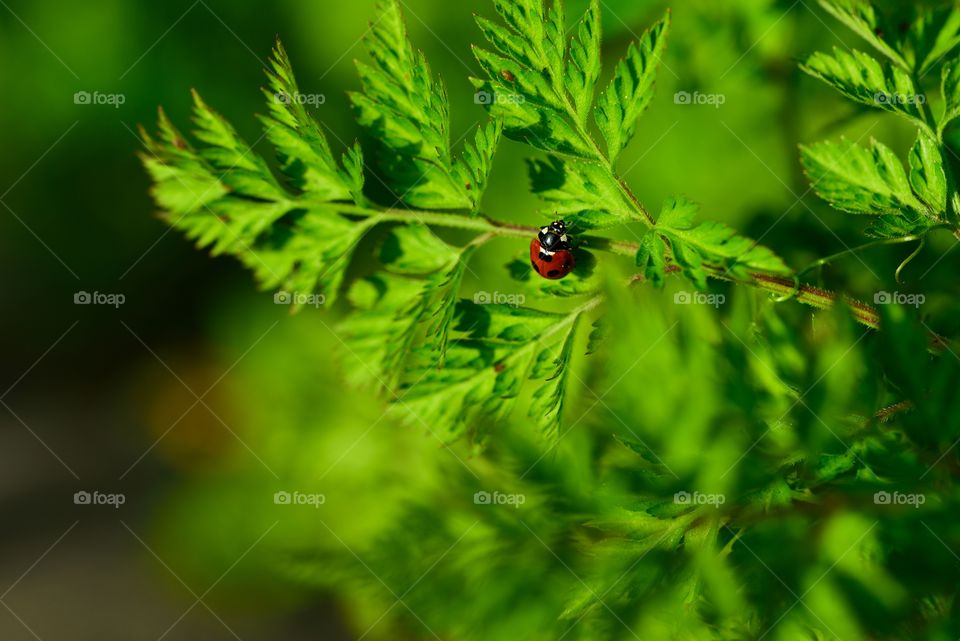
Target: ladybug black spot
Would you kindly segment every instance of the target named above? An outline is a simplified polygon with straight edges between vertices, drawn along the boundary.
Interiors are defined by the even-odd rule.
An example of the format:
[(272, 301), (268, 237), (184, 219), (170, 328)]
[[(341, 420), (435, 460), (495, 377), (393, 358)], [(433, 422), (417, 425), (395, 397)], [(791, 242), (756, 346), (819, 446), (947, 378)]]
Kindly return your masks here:
[(548, 271), (547, 276), (552, 278), (558, 276), (560, 273), (560, 271), (556, 269), (551, 269), (553, 270)]

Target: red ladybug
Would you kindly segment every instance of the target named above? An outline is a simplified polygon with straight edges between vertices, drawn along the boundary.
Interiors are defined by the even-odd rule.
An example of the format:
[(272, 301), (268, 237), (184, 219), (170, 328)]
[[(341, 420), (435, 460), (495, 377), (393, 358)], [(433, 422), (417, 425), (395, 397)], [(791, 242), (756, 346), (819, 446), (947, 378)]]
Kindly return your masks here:
[(574, 269), (575, 261), (570, 246), (564, 221), (558, 220), (540, 229), (538, 236), (531, 241), (530, 254), (532, 267), (542, 277), (551, 280), (562, 279)]

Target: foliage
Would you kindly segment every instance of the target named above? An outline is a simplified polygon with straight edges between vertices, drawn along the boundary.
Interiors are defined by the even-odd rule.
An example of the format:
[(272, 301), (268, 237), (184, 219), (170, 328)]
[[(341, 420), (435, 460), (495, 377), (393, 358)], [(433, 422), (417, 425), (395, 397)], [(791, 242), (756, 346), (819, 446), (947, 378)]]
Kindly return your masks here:
[[(800, 68), (838, 90), (843, 95), (861, 104), (903, 115), (918, 128), (916, 141), (909, 155), (909, 172), (891, 149), (874, 140), (867, 147), (845, 140), (838, 143), (825, 142), (802, 147), (802, 163), (818, 195), (840, 211), (877, 217), (868, 233), (879, 238), (894, 238), (909, 235), (923, 235), (939, 225), (955, 226), (960, 209), (943, 133), (955, 118), (953, 109), (956, 98), (955, 64), (951, 56), (960, 42), (960, 9), (933, 11), (921, 5), (912, 9), (915, 15), (903, 19), (901, 30), (887, 29), (892, 19), (864, 0), (821, 0), (821, 4), (887, 57), (884, 61), (861, 51), (812, 54)], [(924, 76), (942, 67), (942, 97), (945, 103), (944, 113), (937, 118), (929, 107), (931, 99), (921, 83)]]
[[(281, 181), (225, 120), (195, 95), (196, 136), (206, 146), (195, 150), (161, 112), (159, 136), (144, 135), (147, 151), (143, 159), (155, 182), (153, 193), (170, 224), (215, 253), (235, 254), (254, 271), (262, 286), (305, 295), (319, 288), (330, 305), (345, 287), (358, 313), (342, 323), (351, 349), (366, 363), (367, 378), (394, 398), (398, 412), (440, 427), (453, 438), (507, 413), (526, 379), (542, 380), (532, 411), (548, 435), (559, 433), (575, 328), (582, 313), (596, 308), (596, 285), (582, 267), (567, 284), (543, 291), (559, 295), (594, 295), (593, 301), (559, 314), (491, 306), (480, 309), (457, 298), (474, 251), (507, 227), (475, 218), (501, 133), (551, 153), (530, 163), (533, 190), (550, 203), (560, 203), (575, 233), (642, 220), (652, 226), (640, 250), (643, 261), (661, 265), (646, 272), (659, 286), (668, 261), (675, 260), (697, 288), (705, 288), (708, 273), (747, 279), (749, 270), (781, 275), (790, 270), (770, 252), (717, 223), (692, 224), (690, 215), (670, 215), (656, 225), (613, 167), (615, 160), (634, 133), (636, 121), (652, 99), (656, 66), (666, 47), (669, 13), (630, 47), (606, 90), (595, 95), (600, 71), (600, 3), (592, 2), (573, 37), (566, 40), (562, 2), (546, 9), (540, 0), (495, 2), (505, 26), (478, 16), (477, 23), (497, 53), (475, 47), (476, 58), (490, 78), (473, 81), (493, 118), (456, 159), (450, 145), (448, 92), (408, 40), (397, 2), (386, 2), (365, 41), (373, 64), (357, 63), (364, 91), (350, 94), (358, 120), (377, 148), (366, 154), (356, 144), (337, 161), (321, 128), (305, 108), (286, 52), (278, 42), (271, 64), (265, 135), (277, 150)], [(383, 242), (378, 273), (344, 284), (354, 249), (372, 228), (382, 222), (397, 222)], [(364, 156), (378, 158), (377, 170), (406, 209), (376, 206), (364, 194)], [(486, 232), (460, 248), (435, 235), (434, 227), (459, 227)], [(602, 152), (586, 125), (591, 109), (608, 151)], [(524, 316), (549, 319), (539, 325)], [(558, 370), (545, 374), (555, 360)]]
[[(159, 135), (144, 135), (154, 196), (170, 224), (215, 253), (233, 254), (253, 270), (262, 286), (300, 294), (322, 293), (341, 318), (335, 329), (350, 382), (385, 393), (390, 408), (366, 429), (399, 422), (429, 434), (447, 448), (412, 447), (416, 458), (399, 467), (391, 447), (369, 455), (373, 463), (343, 472), (369, 503), (378, 485), (391, 488), (389, 517), (371, 517), (346, 541), (338, 534), (358, 517), (351, 498), (342, 493), (323, 517), (302, 518), (268, 562), (271, 571), (296, 584), (334, 591), (350, 605), (355, 625), (383, 636), (552, 639), (949, 638), (959, 631), (951, 609), (957, 583), (940, 572), (960, 539), (950, 522), (960, 414), (953, 394), (960, 372), (956, 358), (928, 356), (929, 336), (916, 315), (894, 305), (880, 312), (855, 301), (847, 311), (830, 292), (806, 286), (774, 252), (715, 220), (697, 221), (699, 206), (682, 196), (671, 197), (654, 218), (618, 170), (618, 162), (651, 102), (658, 64), (665, 54), (672, 19), (669, 13), (635, 40), (601, 89), (601, 2), (594, 0), (570, 29), (560, 1), (492, 0), (500, 19), (476, 18), (487, 45), (473, 49), (483, 76), (470, 79), (490, 117), (458, 154), (450, 143), (450, 103), (445, 87), (407, 37), (398, 1), (383, 1), (366, 40), (370, 62), (357, 64), (363, 90), (349, 96), (367, 140), (337, 156), (302, 101), (287, 55), (278, 43), (271, 62), (265, 135), (277, 152), (276, 172), (197, 96), (195, 147), (161, 114)], [(903, 116), (919, 130), (905, 164), (882, 143), (813, 143), (802, 148), (802, 163), (819, 196), (841, 212), (871, 216), (869, 233), (883, 240), (914, 239), (954, 225), (960, 208), (945, 133), (960, 111), (957, 11), (916, 11), (903, 33), (867, 0), (822, 0), (821, 4), (887, 59), (861, 52), (812, 55), (801, 67), (854, 101)], [(517, 292), (508, 302), (467, 287), (481, 253), (510, 241), (523, 253), (536, 230), (481, 214), (493, 161), (501, 136), (526, 144), (540, 154), (528, 161), (531, 190), (544, 201), (544, 221), (562, 215), (575, 235), (578, 268), (558, 284), (532, 279), (524, 261), (509, 263)], [(306, 408), (281, 429), (312, 444), (284, 470), (284, 482), (308, 484), (329, 451), (317, 408)], [(749, 287), (834, 309), (811, 327)], [(923, 92), (923, 75), (942, 66), (943, 115), (935, 118)], [(731, 306), (680, 305), (692, 292), (666, 288), (669, 274)], [(524, 498), (517, 510), (475, 498), (478, 491)], [(376, 259), (354, 257), (369, 233)], [(388, 201), (366, 186), (371, 176), (386, 183)], [(301, 388), (310, 389), (310, 373), (291, 368)], [(912, 505), (876, 499), (882, 495), (914, 497)], [(395, 434), (376, 432), (386, 443), (408, 442)], [(629, 273), (615, 255), (633, 257)]]

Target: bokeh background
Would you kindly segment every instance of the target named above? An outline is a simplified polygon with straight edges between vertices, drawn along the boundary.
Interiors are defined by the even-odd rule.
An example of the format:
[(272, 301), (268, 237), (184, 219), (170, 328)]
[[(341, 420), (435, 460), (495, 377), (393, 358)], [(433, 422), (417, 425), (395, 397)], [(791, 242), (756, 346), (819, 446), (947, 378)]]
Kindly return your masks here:
[[(210, 259), (156, 219), (138, 154), (137, 124), (151, 127), (159, 104), (186, 130), (193, 87), (268, 158), (255, 113), (262, 112), (262, 68), (277, 35), (286, 43), (303, 91), (326, 95), (316, 112), (337, 149), (359, 136), (344, 92), (358, 87), (352, 61), (365, 55), (359, 42), (374, 14), (374, 0), (278, 0), (274, 2), (88, 0), (83, 3), (5, 0), (0, 3), (0, 251), (3, 330), (0, 334), (0, 596), (0, 639), (225, 639), (338, 639), (358, 636), (337, 593), (297, 588), (262, 571), (264, 564), (283, 563), (283, 544), (331, 536), (302, 509), (276, 526), (271, 492), (293, 487), (328, 493), (338, 539), (352, 540), (387, 523), (399, 498), (443, 483), (436, 460), (446, 455), (432, 437), (381, 420), (382, 402), (347, 383), (335, 329), (338, 310), (311, 310), (291, 317), (231, 259)], [(604, 0), (605, 56), (609, 62), (670, 5), (675, 26), (654, 101), (622, 163), (634, 191), (654, 207), (669, 195), (682, 193), (704, 205), (705, 214), (759, 237), (797, 267), (856, 243), (863, 226), (826, 208), (811, 193), (799, 168), (797, 143), (839, 136), (877, 136), (905, 153), (915, 133), (892, 118), (864, 113), (797, 71), (797, 58), (851, 40), (810, 0)], [(410, 34), (449, 86), (455, 140), (485, 118), (467, 78), (478, 71), (468, 46), (480, 38), (471, 14), (493, 12), (484, 1), (404, 0)], [(485, 209), (493, 217), (529, 224), (540, 222), (525, 176), (524, 160), (531, 151), (507, 141), (498, 155)], [(827, 284), (867, 297), (879, 288), (874, 276), (858, 264), (825, 272)], [(479, 255), (477, 273), (503, 273), (502, 264), (525, 249), (500, 240), (499, 251)], [(902, 254), (897, 248), (872, 251), (863, 260), (886, 279)], [(124, 494), (122, 507), (74, 505), (76, 491)], [(948, 251), (953, 241), (936, 240), (912, 268), (915, 281)], [(79, 291), (124, 295), (120, 307), (73, 304)], [(723, 105), (677, 105), (673, 95), (681, 91), (724, 95)], [(123, 105), (75, 104), (74, 94), (82, 92), (123, 95)], [(937, 316), (936, 299), (929, 308), (936, 328), (948, 334), (958, 321)], [(923, 286), (937, 292), (944, 284), (934, 269)], [(569, 0), (570, 16), (586, 3)]]

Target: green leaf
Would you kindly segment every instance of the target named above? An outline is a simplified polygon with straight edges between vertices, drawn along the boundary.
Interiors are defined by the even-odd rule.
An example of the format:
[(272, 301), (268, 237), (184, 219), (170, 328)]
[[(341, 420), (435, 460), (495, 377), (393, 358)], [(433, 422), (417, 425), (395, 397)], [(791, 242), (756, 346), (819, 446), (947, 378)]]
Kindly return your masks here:
[(909, 156), (910, 172), (910, 182), (917, 196), (929, 206), (931, 216), (942, 216), (946, 214), (948, 190), (946, 177), (943, 166), (943, 159), (937, 142), (928, 134), (921, 130)]
[(911, 191), (910, 182), (900, 161), (890, 149), (874, 140), (867, 149), (845, 139), (838, 143), (825, 142), (801, 147), (803, 166), (817, 194), (839, 210), (856, 214), (879, 215), (896, 215), (904, 210), (922, 211), (923, 207)]
[(220, 172), (219, 180), (232, 192), (242, 196), (266, 200), (283, 200), (288, 196), (276, 180), (261, 157), (252, 151), (251, 147), (242, 140), (230, 123), (206, 105), (198, 93), (194, 90), (194, 121), (197, 126), (195, 136), (207, 145), (199, 150), (199, 154), (215, 171)]
[(914, 41), (915, 57), (919, 63), (919, 75), (922, 77), (953, 51), (960, 43), (960, 10), (955, 6), (926, 11), (922, 11), (918, 19), (912, 27), (910, 33)]
[(376, 157), (388, 183), (399, 199), (411, 206), (429, 209), (468, 209), (474, 207), (474, 201), (454, 164), (449, 135), (449, 100), (441, 79), (433, 77), (430, 68), (422, 54), (414, 51), (409, 41), (397, 0), (382, 0), (378, 6), (378, 17), (364, 42), (374, 64), (357, 63), (364, 92), (349, 94), (360, 124), (379, 148)]
[(634, 207), (627, 203), (617, 182), (606, 169), (595, 163), (591, 163), (550, 155), (545, 159), (527, 160), (532, 191), (548, 205), (541, 213), (553, 219), (559, 217), (565, 220), (573, 233), (610, 227), (641, 219)]
[(442, 367), (445, 362), (451, 326), (454, 319), (455, 307), (458, 300), (459, 290), (470, 260), (477, 247), (476, 245), (470, 245), (450, 263), (448, 270), (432, 276), (428, 282), (424, 295), (427, 300), (426, 307), (432, 310), (432, 320), (427, 330), (427, 344), (432, 346), (438, 354), (438, 365)]
[(385, 239), (380, 250), (380, 259), (389, 271), (400, 274), (415, 275), (430, 274), (447, 266), (458, 257), (458, 252), (441, 240), (425, 224), (417, 223), (395, 227)]
[(493, 157), (499, 145), (503, 131), (502, 122), (496, 120), (489, 123), (484, 127), (478, 127), (473, 144), (469, 144), (465, 146), (461, 159), (456, 162), (455, 169), (458, 176), (473, 203), (471, 210), (475, 213), (479, 211), (482, 196), (486, 189), (493, 162)]
[(652, 283), (655, 287), (660, 288), (664, 285), (666, 276), (667, 256), (668, 247), (662, 236), (654, 230), (650, 230), (642, 237), (636, 257), (636, 263), (641, 269), (646, 280)]
[[(733, 229), (717, 222), (706, 222), (695, 226), (694, 222), (699, 209), (698, 205), (682, 197), (668, 199), (665, 203), (655, 228), (652, 232), (669, 239), (674, 262), (682, 268), (685, 276), (701, 289), (705, 288), (708, 274), (705, 265), (723, 269), (732, 276), (743, 277), (749, 271), (758, 271), (775, 274), (788, 274), (791, 270), (769, 249), (748, 238), (737, 235)], [(643, 258), (648, 266), (652, 265), (652, 281), (662, 280), (662, 275), (657, 274), (660, 248), (657, 244), (644, 239), (638, 261)]]
[(901, 214), (885, 214), (876, 217), (866, 231), (867, 236), (883, 239), (894, 238), (900, 238), (910, 235), (921, 235), (928, 231), (934, 225), (934, 221), (927, 217), (916, 212), (906, 210)]
[(219, 176), (196, 152), (187, 140), (172, 124), (164, 111), (159, 109), (159, 138), (154, 138), (141, 127), (140, 132), (147, 153), (141, 153), (140, 157), (152, 179), (151, 195), (160, 207), (169, 214), (180, 216), (195, 213), (229, 193), (229, 188), (220, 181)]
[(941, 89), (945, 101), (944, 112), (939, 124), (938, 130), (941, 135), (953, 121), (960, 117), (960, 59), (954, 59), (946, 64), (942, 71)]
[[(503, 305), (482, 305), (466, 302), (458, 304), (443, 367), (437, 368), (433, 349), (416, 350), (408, 373), (409, 383), (390, 411), (400, 419), (414, 426), (424, 424), (445, 430), (441, 437), (447, 440), (505, 417), (511, 411), (527, 378), (545, 376), (543, 357), (544, 352), (556, 353), (555, 347), (559, 346), (565, 369), (568, 365), (572, 327), (583, 313), (597, 304), (591, 301), (567, 314), (546, 313)], [(565, 382), (553, 379), (549, 389), (534, 397), (544, 410), (542, 426), (548, 434), (559, 427), (547, 425), (558, 422), (563, 392), (557, 392), (556, 386)], [(560, 371), (559, 364), (553, 373)]]
[(668, 198), (663, 207), (657, 222), (659, 226), (678, 229), (691, 229), (700, 209), (699, 205), (682, 197), (675, 197), (673, 198)]
[[(537, 102), (538, 98), (515, 91), (498, 81), (470, 79), (476, 88), (475, 101), (484, 106), (492, 117), (502, 121), (506, 137), (545, 151), (559, 153), (586, 159), (596, 159), (595, 150), (561, 110), (545, 102)], [(510, 74), (517, 78), (526, 78), (530, 74), (518, 70)], [(482, 50), (474, 49), (478, 60), (482, 59)]]
[(558, 353), (554, 353), (554, 349), (542, 348), (534, 364), (531, 375), (532, 379), (545, 378), (545, 382), (533, 392), (529, 413), (543, 433), (549, 445), (557, 442), (560, 436), (564, 405), (574, 341), (579, 317), (569, 326)]
[(253, 271), (264, 289), (279, 288), (300, 294), (308, 294), (319, 288), (325, 295), (325, 304), (330, 305), (335, 302), (354, 251), (360, 240), (377, 221), (373, 218), (357, 221), (351, 221), (333, 212), (322, 210), (299, 211), (287, 227), (278, 225), (271, 228), (269, 233), (255, 245), (235, 251), (242, 262)]
[(592, 0), (579, 25), (576, 38), (572, 39), (570, 45), (570, 58), (567, 64), (566, 79), (566, 88), (573, 100), (579, 122), (582, 127), (586, 126), (590, 110), (593, 103), (595, 87), (601, 73), (601, 21), (599, 0)]
[(801, 67), (803, 71), (826, 82), (848, 98), (865, 105), (905, 116), (925, 125), (923, 106), (927, 98), (915, 85), (910, 75), (901, 68), (882, 63), (866, 53), (854, 50), (850, 53), (835, 48), (833, 56), (819, 52), (811, 55)]
[(625, 58), (619, 62), (612, 82), (598, 99), (595, 114), (595, 120), (606, 142), (608, 159), (613, 163), (633, 136), (636, 121), (652, 100), (657, 67), (665, 50), (670, 23), (670, 11), (665, 17), (644, 33), (638, 42), (631, 43)]
[(819, 0), (821, 6), (836, 18), (904, 70), (912, 69), (900, 54), (884, 40), (881, 34), (887, 33), (881, 24), (880, 17), (877, 11), (869, 0)]
[(263, 91), (267, 99), (270, 115), (261, 118), (264, 124), (267, 139), (276, 147), (283, 172), (290, 177), (294, 185), (310, 197), (322, 201), (353, 200), (362, 190), (362, 172), (356, 172), (357, 167), (362, 168), (362, 153), (357, 145), (351, 151), (351, 155), (345, 158), (350, 168), (342, 170), (337, 164), (326, 138), (317, 122), (307, 111), (294, 75), (289, 58), (282, 45), (278, 40), (270, 62), (271, 69), (267, 71), (270, 87)]
[(354, 309), (349, 318), (337, 327), (337, 334), (341, 335), (347, 346), (344, 371), (349, 375), (352, 383), (386, 391), (392, 396), (403, 376), (406, 361), (415, 342), (419, 323), (425, 311), (424, 281), (387, 273), (379, 273), (352, 283), (347, 296)]

